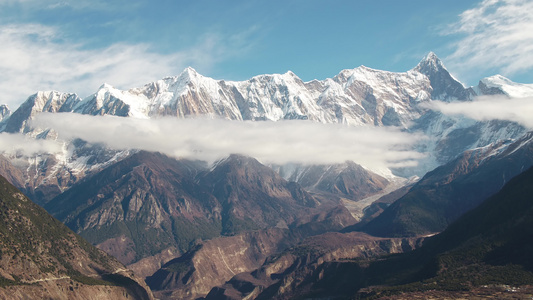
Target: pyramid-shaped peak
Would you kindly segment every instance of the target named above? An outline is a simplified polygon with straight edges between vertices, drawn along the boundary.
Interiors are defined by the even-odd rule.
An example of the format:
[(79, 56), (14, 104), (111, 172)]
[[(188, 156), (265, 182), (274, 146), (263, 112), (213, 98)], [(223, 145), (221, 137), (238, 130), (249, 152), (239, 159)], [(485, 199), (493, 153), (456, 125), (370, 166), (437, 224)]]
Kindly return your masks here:
[(185, 72), (192, 73), (196, 73), (197, 75), (197, 72), (193, 67), (189, 66), (183, 71)]
[(290, 81), (302, 82), (302, 80), (293, 72), (289, 70), (284, 74), (281, 76), (285, 79), (292, 80)]
[(445, 70), (446, 69), (443, 64), (442, 62), (434, 52), (429, 52), (419, 63), (414, 69), (415, 70), (420, 72), (426, 74), (440, 70), (444, 69)]
[(285, 75), (293, 77), (298, 77), (293, 71), (289, 70), (283, 75)]
[(116, 89), (113, 86), (107, 83), (103, 83), (98, 89), (98, 91), (104, 90), (106, 91)]
[(182, 72), (178, 77), (179, 81), (180, 80), (190, 81), (201, 76), (195, 69), (189, 66), (190, 67), (185, 68)]
[(422, 61), (440, 61), (440, 60), (434, 52), (430, 51), (424, 58)]
[(190, 67), (185, 68), (183, 72), (182, 71), (182, 75), (190, 75), (188, 76), (195, 75), (199, 75), (199, 74), (193, 67), (189, 66)]

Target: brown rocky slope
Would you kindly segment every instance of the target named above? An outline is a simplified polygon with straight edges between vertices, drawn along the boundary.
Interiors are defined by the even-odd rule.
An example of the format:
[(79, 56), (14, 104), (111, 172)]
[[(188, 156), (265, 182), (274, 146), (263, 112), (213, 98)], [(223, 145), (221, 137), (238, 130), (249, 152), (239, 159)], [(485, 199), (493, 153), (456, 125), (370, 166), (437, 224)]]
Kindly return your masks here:
[(0, 176), (0, 298), (5, 299), (110, 299), (152, 299), (151, 291), (118, 261), (89, 244), (47, 213), (43, 209), (32, 202), (4, 178)]

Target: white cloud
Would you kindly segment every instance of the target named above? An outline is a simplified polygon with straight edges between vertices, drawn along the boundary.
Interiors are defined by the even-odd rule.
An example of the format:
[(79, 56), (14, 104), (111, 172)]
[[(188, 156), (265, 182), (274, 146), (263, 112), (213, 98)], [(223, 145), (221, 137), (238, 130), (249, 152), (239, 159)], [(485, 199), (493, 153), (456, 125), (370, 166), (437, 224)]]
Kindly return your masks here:
[(509, 98), (505, 96), (481, 96), (470, 102), (457, 102), (447, 103), (439, 101), (433, 101), (427, 104), (428, 108), (439, 111), (448, 115), (462, 115), (478, 121), (499, 120), (503, 120), (516, 122), (528, 128), (533, 129), (533, 97), (521, 98)]
[(71, 43), (62, 36), (58, 28), (36, 24), (0, 25), (0, 58), (0, 88), (1, 94), (0, 103), (7, 103), (13, 111), (30, 95), (40, 90), (58, 90), (64, 92), (74, 92), (84, 97), (96, 91), (101, 84), (108, 83), (119, 88), (128, 89), (171, 75), (177, 75), (188, 66), (193, 66), (198, 69), (209, 69), (212, 65), (226, 57), (226, 53), (232, 53), (233, 46), (240, 46), (226, 43), (223, 38), (214, 34), (205, 34), (198, 43), (183, 51), (169, 54), (161, 54), (152, 52), (148, 44), (134, 44), (114, 43), (104, 48), (87, 50), (84, 45)]
[(212, 162), (233, 153), (237, 153), (254, 157), (265, 163), (274, 163), (281, 164), (289, 162), (323, 164), (338, 163), (350, 160), (375, 170), (391, 167), (414, 165), (422, 154), (408, 150), (420, 137), (389, 128), (361, 127), (352, 127), (336, 124), (322, 124), (305, 121), (257, 122), (244, 122), (202, 118), (186, 119), (167, 118), (147, 120), (109, 116), (92, 116), (73, 114), (39, 114), (33, 124), (41, 127), (51, 127), (64, 139), (80, 138), (93, 143), (102, 143), (114, 149), (138, 149), (161, 152), (171, 156), (199, 159)]
[(22, 134), (16, 134), (0, 133), (0, 154), (6, 154), (12, 156), (22, 156), (29, 157), (33, 156), (37, 154), (46, 153), (57, 153), (61, 152), (62, 144), (56, 141), (50, 140), (38, 139), (34, 139), (29, 137)]
[(480, 70), (486, 70), (497, 69), (501, 73), (507, 76), (530, 70), (533, 66), (533, 1), (527, 0), (484, 0), (475, 7), (462, 13), (458, 22), (450, 26), (445, 34), (460, 34), (465, 35), (454, 44), (455, 51), (446, 59), (449, 66), (457, 72), (467, 72), (475, 69)]

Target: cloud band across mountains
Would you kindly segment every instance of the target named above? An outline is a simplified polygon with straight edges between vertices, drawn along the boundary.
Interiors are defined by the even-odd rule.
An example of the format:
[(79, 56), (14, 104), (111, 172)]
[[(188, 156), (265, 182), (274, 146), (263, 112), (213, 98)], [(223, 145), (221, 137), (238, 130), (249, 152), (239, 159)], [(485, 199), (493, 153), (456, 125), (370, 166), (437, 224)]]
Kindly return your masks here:
[(478, 121), (501, 120), (516, 122), (529, 129), (533, 129), (533, 97), (515, 98), (511, 98), (501, 95), (499, 96), (484, 96), (476, 97), (474, 101), (464, 102), (453, 102), (449, 103), (438, 101), (429, 102), (426, 107), (443, 113), (447, 115), (461, 115)]
[(0, 154), (7, 154), (13, 156), (33, 156), (40, 153), (56, 153), (62, 151), (62, 145), (55, 141), (51, 140), (39, 139), (35, 139), (22, 134), (18, 134), (0, 133)]
[(58, 134), (60, 139), (80, 138), (91, 143), (101, 143), (113, 149), (135, 149), (161, 152), (174, 157), (197, 159), (213, 162), (234, 153), (242, 154), (257, 158), (264, 163), (284, 164), (289, 162), (321, 164), (338, 163), (351, 160), (371, 169), (381, 169), (389, 167), (403, 167), (416, 165), (418, 159), (425, 157), (421, 153), (411, 150), (413, 145), (423, 137), (419, 135), (408, 134), (393, 128), (357, 127), (336, 124), (324, 124), (304, 121), (257, 122), (247, 121), (243, 122), (218, 119), (196, 118), (178, 119), (174, 118), (146, 119), (127, 118), (111, 116), (92, 116), (69, 113), (53, 114), (44, 113), (37, 116), (32, 125), (42, 128), (53, 128)]

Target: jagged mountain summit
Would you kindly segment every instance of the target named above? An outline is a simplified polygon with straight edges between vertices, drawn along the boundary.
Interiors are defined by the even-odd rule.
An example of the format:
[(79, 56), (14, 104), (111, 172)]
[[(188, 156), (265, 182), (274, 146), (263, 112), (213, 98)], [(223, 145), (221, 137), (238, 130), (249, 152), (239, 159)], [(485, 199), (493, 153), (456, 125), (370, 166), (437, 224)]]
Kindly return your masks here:
[(100, 115), (104, 114), (145, 118), (168, 115), (181, 117), (192, 115), (215, 115), (234, 120), (258, 120), (307, 119), (327, 123), (386, 125), (406, 126), (406, 122), (415, 118), (422, 112), (412, 103), (433, 99), (452, 99), (467, 100), (476, 95), (471, 88), (466, 89), (450, 75), (436, 55), (430, 53), (413, 69), (406, 72), (398, 73), (376, 70), (363, 66), (353, 69), (344, 70), (332, 79), (304, 82), (291, 71), (284, 74), (260, 75), (245, 81), (231, 81), (217, 80), (200, 75), (190, 67), (184, 70), (179, 76), (169, 77), (147, 84), (141, 87), (123, 91), (106, 84), (102, 85), (97, 92), (82, 100), (75, 94), (52, 92), (39, 92), (28, 99), (6, 123), (6, 132), (13, 132), (23, 130), (23, 126), (14, 126), (33, 116), (35, 112), (53, 112), (70, 111), (83, 114)]
[(442, 62), (435, 53), (431, 52), (413, 69), (427, 76), (431, 83), (432, 88), (431, 97), (434, 100), (442, 100), (446, 101), (461, 100), (468, 100), (473, 98), (476, 94), (473, 88), (467, 88), (449, 73)]
[[(30, 121), (38, 114), (44, 112), (69, 112), (90, 115), (108, 115), (147, 119), (168, 116), (178, 117), (205, 116), (219, 117), (235, 121), (248, 120), (256, 121), (305, 120), (323, 123), (340, 123), (352, 126), (395, 126), (411, 132), (421, 132), (429, 138), (417, 145), (416, 150), (426, 153), (428, 157), (421, 161), (417, 168), (398, 169), (393, 172), (401, 176), (421, 175), (437, 166), (447, 162), (466, 150), (487, 145), (503, 139), (516, 139), (526, 132), (522, 126), (508, 122), (478, 122), (463, 118), (449, 117), (428, 109), (424, 104), (431, 100), (456, 101), (470, 101), (474, 96), (499, 93), (512, 96), (533, 94), (530, 85), (517, 84), (498, 77), (484, 79), (474, 88), (466, 87), (452, 76), (434, 53), (429, 53), (419, 64), (409, 71), (399, 73), (376, 70), (363, 66), (342, 71), (333, 78), (303, 82), (295, 73), (260, 75), (244, 81), (217, 80), (200, 75), (192, 68), (185, 69), (180, 75), (161, 79), (136, 88), (121, 90), (104, 83), (95, 93), (83, 99), (75, 94), (52, 91), (35, 93), (11, 114), (5, 107), (0, 127), (0, 132), (19, 133), (38, 139), (57, 139), (57, 135), (52, 128), (33, 128)], [(26, 158), (15, 155), (7, 155), (10, 160), (16, 160), (25, 177), (24, 186), (20, 186), (27, 194), (40, 203), (46, 202), (86, 176), (93, 174), (107, 166), (128, 156), (131, 150), (119, 151), (77, 140), (63, 141), (61, 153), (42, 153)]]

